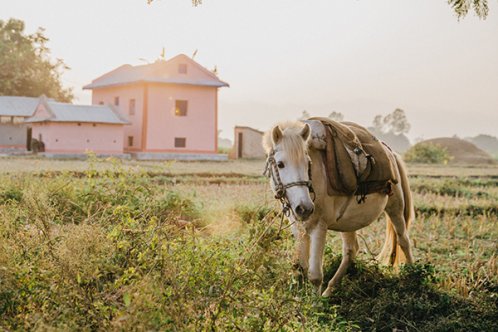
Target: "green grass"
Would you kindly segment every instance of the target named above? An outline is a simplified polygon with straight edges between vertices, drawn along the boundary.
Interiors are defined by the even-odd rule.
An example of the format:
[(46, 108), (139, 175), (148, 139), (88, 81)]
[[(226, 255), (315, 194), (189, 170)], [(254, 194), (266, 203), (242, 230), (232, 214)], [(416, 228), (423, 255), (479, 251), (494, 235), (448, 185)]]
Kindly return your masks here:
[[(239, 328), (243, 330), (280, 329), (295, 330), (305, 322), (295, 317), (297, 313), (306, 318), (307, 326), (319, 326), (313, 310), (314, 297), (309, 296), (310, 289), (293, 287), (292, 271), (288, 269), (288, 236), (280, 233), (274, 219), (260, 214), (259, 224), (247, 217), (251, 225), (242, 237), (226, 238), (204, 235), (199, 229), (203, 227), (199, 205), (170, 187), (148, 185), (147, 179), (126, 173), (110, 177), (89, 172), (87, 178), (77, 179), (62, 175), (51, 179), (31, 177), (13, 178), (2, 182), (2, 192), (10, 194), (1, 204), (2, 222), (0, 230), (3, 239), (0, 254), (0, 310), (3, 328), (17, 330), (46, 328), (69, 329), (169, 329), (173, 330), (226, 329)], [(332, 326), (349, 326), (332, 312), (325, 319)], [(21, 187), (21, 195), (10, 195)]]
[[(0, 330), (199, 330), (288, 331), (363, 330), (390, 331), (394, 329), (414, 331), (498, 331), (496, 319), (498, 282), (496, 264), (498, 230), (496, 178), (488, 175), (479, 177), (437, 177), (418, 174), (412, 181), (417, 213), (417, 218), (410, 231), (417, 263), (398, 272), (377, 265), (371, 258), (379, 251), (384, 239), (384, 224), (382, 220), (359, 232), (361, 250), (358, 260), (330, 299), (321, 299), (293, 264), (294, 252), (290, 231), (277, 214), (276, 205), (264, 180), (252, 173), (235, 174), (228, 172), (193, 171), (182, 174), (151, 169), (150, 165), (131, 168), (121, 163), (106, 165), (90, 162), (86, 170), (57, 170), (53, 172), (15, 172), (0, 176)], [(339, 264), (341, 241), (337, 233), (330, 232), (325, 255), (326, 278), (330, 278)]]

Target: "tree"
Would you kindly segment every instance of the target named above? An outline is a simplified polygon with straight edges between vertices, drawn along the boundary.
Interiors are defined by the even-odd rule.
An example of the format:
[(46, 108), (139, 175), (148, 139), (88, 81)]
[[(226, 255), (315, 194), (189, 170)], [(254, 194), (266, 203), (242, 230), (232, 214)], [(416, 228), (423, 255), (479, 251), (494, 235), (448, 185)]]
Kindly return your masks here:
[(403, 110), (398, 108), (391, 113), (384, 117), (383, 122), (387, 128), (387, 132), (391, 132), (397, 135), (401, 134), (408, 133), (411, 127)]
[(380, 133), (384, 132), (383, 118), (382, 115), (376, 115), (373, 121), (373, 127), (376, 132)]
[(330, 113), (328, 117), (331, 119), (339, 122), (344, 120), (344, 115), (340, 112), (338, 112), (334, 111)]
[(49, 40), (44, 34), (44, 30), (40, 27), (34, 34), (25, 34), (24, 30), (25, 26), (23, 21), (15, 19), (10, 19), (7, 21), (0, 20), (0, 95), (26, 96), (35, 97), (42, 95), (55, 99), (59, 101), (68, 102), (74, 98), (71, 89), (64, 89), (61, 82), (61, 77), (63, 70), (69, 69), (61, 59), (57, 59), (53, 62), (50, 58), (50, 51), (46, 45)]
[[(472, 8), (477, 16), (481, 19), (486, 19), (489, 11), (488, 0), (447, 0), (449, 5), (451, 6), (453, 10), (457, 15), (458, 19), (465, 17)], [(192, 6), (196, 7), (202, 4), (202, 0), (191, 0)], [(146, 0), (149, 5), (155, 0)]]
[(466, 16), (470, 10), (472, 8), (477, 16), (482, 19), (486, 19), (489, 11), (488, 0), (448, 0), (449, 4), (457, 15), (458, 19)]
[[(198, 6), (202, 4), (202, 0), (191, 0), (193, 6), (197, 7)], [(147, 2), (147, 4), (150, 4), (155, 1), (153, 0), (146, 0)]]
[(373, 126), (368, 128), (373, 134), (390, 145), (396, 152), (405, 152), (410, 146), (410, 142), (408, 138), (405, 134), (409, 131), (411, 127), (403, 110), (398, 108), (384, 117), (381, 115), (376, 115), (373, 121)]

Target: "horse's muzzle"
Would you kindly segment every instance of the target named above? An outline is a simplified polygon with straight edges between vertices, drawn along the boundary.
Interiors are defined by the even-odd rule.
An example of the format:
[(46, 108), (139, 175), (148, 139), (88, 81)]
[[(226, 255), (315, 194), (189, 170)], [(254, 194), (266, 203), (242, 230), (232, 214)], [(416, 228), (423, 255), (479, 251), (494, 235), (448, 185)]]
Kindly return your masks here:
[(299, 204), (295, 209), (295, 213), (297, 217), (303, 221), (307, 220), (312, 214), (314, 211), (314, 204), (307, 206), (303, 204)]

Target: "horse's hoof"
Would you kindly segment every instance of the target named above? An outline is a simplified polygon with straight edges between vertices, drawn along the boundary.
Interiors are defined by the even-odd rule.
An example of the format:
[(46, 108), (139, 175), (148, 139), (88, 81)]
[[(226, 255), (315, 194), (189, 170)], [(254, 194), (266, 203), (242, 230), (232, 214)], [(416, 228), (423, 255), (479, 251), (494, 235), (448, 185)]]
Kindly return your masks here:
[(328, 288), (321, 294), (323, 298), (324, 297), (327, 298), (331, 296), (332, 292), (332, 289), (330, 287), (326, 287)]

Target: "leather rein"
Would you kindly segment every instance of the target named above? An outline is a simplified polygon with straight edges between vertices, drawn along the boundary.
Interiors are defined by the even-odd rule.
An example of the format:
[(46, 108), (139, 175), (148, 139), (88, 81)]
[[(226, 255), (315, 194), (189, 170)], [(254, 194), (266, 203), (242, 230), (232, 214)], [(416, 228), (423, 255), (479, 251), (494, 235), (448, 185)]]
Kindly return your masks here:
[(314, 203), (316, 196), (314, 189), (312, 185), (312, 175), (311, 168), (312, 164), (311, 159), (308, 155), (308, 181), (299, 181), (291, 182), (287, 184), (283, 184), (280, 176), (278, 168), (277, 163), (274, 157), (276, 151), (271, 150), (267, 158), (263, 175), (273, 180), (275, 187), (275, 198), (279, 200), (282, 206), (282, 212), (288, 217), (290, 212), (294, 214), (287, 196), (287, 189), (296, 186), (303, 186), (307, 187)]

